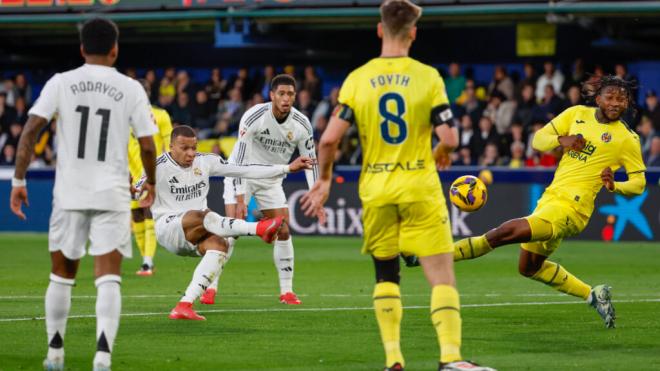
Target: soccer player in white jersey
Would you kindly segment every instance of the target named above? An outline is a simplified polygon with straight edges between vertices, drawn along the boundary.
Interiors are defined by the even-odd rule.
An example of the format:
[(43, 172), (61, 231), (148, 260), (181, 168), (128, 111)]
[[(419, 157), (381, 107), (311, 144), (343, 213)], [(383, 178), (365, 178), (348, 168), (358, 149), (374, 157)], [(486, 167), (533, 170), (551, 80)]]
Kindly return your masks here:
[[(287, 164), (297, 148), (301, 156), (316, 158), (312, 127), (307, 117), (293, 107), (296, 95), (296, 83), (294, 78), (288, 75), (278, 75), (272, 79), (270, 89), (271, 102), (255, 105), (243, 115), (240, 123), (238, 140), (228, 162), (239, 164), (252, 163), (275, 164)], [(254, 196), (260, 210), (266, 218), (281, 216), (288, 222), (289, 214), (287, 201), (282, 185), (284, 175), (256, 180), (246, 180), (238, 178), (225, 178), (224, 199), (228, 216), (244, 219), (246, 211), (245, 201)], [(294, 251), (289, 229), (286, 223), (279, 232), (274, 247), (273, 259), (279, 276), (280, 290), (280, 302), (284, 304), (302, 304), (293, 291)], [(217, 290), (217, 280), (206, 291), (201, 300), (205, 304), (214, 304)], [(310, 188), (316, 180), (318, 172), (317, 164), (313, 168), (305, 171), (307, 182)], [(236, 239), (230, 238), (230, 256)], [(233, 209), (235, 214), (230, 214)]]
[(28, 204), (25, 176), (37, 135), (53, 117), (57, 117), (57, 140), (58, 157), (49, 232), (49, 248), (52, 264), (50, 280), (45, 299), (46, 324), (48, 339), (48, 353), (44, 363), (45, 370), (64, 370), (64, 352), (63, 343), (71, 301), (71, 294), (80, 260), (86, 253), (86, 244), (90, 241), (89, 254), (94, 256), (97, 295), (96, 308), (97, 328), (96, 333), (97, 349), (93, 362), (94, 371), (110, 370), (111, 353), (118, 328), (121, 308), (120, 271), (122, 257), (131, 257), (130, 220), (130, 189), (127, 156), (127, 146), (130, 127), (138, 138), (145, 170), (148, 195), (143, 204), (147, 206), (153, 201), (155, 178), (155, 150), (152, 136), (156, 131), (151, 115), (149, 101), (140, 83), (112, 69), (118, 54), (118, 28), (110, 21), (96, 18), (85, 23), (80, 32), (81, 52), (86, 64), (76, 69), (54, 75), (46, 84), (32, 109), (20, 140), (10, 200), (12, 211), (22, 219), (27, 219), (21, 209), (23, 203)]
[(219, 156), (211, 154), (196, 153), (197, 142), (194, 130), (188, 126), (179, 126), (172, 131), (169, 153), (165, 153), (157, 159), (156, 179), (157, 195), (151, 210), (155, 218), (155, 229), (158, 242), (172, 253), (183, 256), (201, 256), (202, 258), (194, 272), (192, 280), (180, 301), (168, 317), (174, 319), (205, 320), (192, 309), (193, 302), (200, 296), (213, 280), (219, 277), (227, 257), (228, 244), (224, 237), (235, 237), (245, 235), (257, 235), (270, 244), (283, 225), (283, 216), (278, 216), (255, 223), (249, 223), (243, 220), (223, 217), (207, 208), (207, 197), (210, 185), (209, 176), (226, 176), (252, 178), (270, 178), (305, 169), (311, 169), (312, 160), (307, 157), (299, 157), (289, 165), (237, 165), (229, 164)]

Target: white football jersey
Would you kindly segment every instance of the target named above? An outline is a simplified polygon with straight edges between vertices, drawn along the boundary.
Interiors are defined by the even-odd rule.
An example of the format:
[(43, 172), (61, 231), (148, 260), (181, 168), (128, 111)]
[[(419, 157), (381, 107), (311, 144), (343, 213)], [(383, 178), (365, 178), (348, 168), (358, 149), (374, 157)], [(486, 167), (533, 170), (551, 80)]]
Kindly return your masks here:
[(34, 106), (30, 109), (29, 113), (50, 120), (55, 116), (57, 121), (56, 136), (57, 158), (54, 200), (60, 208), (72, 210), (88, 209), (97, 210), (126, 211), (130, 209), (130, 197), (127, 149), (130, 126), (137, 137), (150, 136), (158, 132), (151, 114), (149, 101), (143, 88), (138, 82), (118, 72), (113, 68), (99, 65), (85, 64), (79, 68), (55, 75), (47, 82)]
[(190, 167), (182, 167), (166, 152), (158, 158), (156, 170), (156, 198), (151, 208), (155, 221), (167, 214), (177, 214), (193, 210), (205, 210), (207, 206), (207, 197), (209, 189), (209, 176), (220, 176), (254, 178), (261, 178), (281, 176), (289, 172), (289, 165), (237, 165), (229, 164), (219, 156), (214, 154), (198, 153)]
[[(301, 156), (306, 156), (314, 159), (316, 156), (312, 126), (308, 118), (294, 107), (284, 122), (280, 123), (276, 120), (272, 112), (272, 103), (258, 104), (251, 108), (242, 116), (239, 129), (238, 140), (229, 159), (229, 163), (243, 164), (247, 163), (268, 164), (288, 164), (294, 152), (297, 148)], [(310, 188), (318, 177), (318, 167), (315, 163), (312, 170), (305, 170), (306, 179)], [(260, 182), (280, 184), (284, 176), (274, 178), (257, 180)], [(242, 180), (238, 179), (235, 182), (238, 194), (244, 193), (244, 185)]]

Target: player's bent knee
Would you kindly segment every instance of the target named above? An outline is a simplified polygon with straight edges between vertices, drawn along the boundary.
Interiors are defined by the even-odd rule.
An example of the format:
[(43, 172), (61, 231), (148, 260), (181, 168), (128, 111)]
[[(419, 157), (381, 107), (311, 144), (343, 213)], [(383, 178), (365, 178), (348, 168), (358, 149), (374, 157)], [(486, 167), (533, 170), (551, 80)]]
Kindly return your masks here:
[(289, 239), (290, 237), (290, 231), (287, 224), (285, 222), (278, 233), (278, 240), (283, 241), (285, 241)]
[(399, 258), (397, 255), (394, 259), (382, 260), (372, 257), (374, 262), (377, 283), (386, 282), (391, 282), (399, 285), (400, 279), (400, 269)]
[(199, 243), (199, 250), (202, 255), (206, 253), (206, 251), (210, 251), (212, 250), (217, 251), (228, 252), (228, 244), (226, 239), (222, 237), (215, 235), (208, 235), (210, 236), (203, 241)]

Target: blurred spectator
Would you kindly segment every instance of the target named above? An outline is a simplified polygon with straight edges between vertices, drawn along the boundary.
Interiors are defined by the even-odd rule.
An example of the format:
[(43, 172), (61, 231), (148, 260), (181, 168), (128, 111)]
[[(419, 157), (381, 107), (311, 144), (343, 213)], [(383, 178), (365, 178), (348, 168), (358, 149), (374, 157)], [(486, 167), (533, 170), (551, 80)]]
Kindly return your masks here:
[(525, 166), (525, 157), (524, 159), (525, 144), (520, 141), (516, 141), (510, 144), (510, 157), (507, 164), (508, 168), (521, 168)]
[(507, 101), (505, 95), (498, 90), (494, 90), (489, 99), (487, 107), (484, 111), (483, 115), (489, 117), (494, 124), (499, 134), (501, 135), (507, 132), (516, 109), (516, 101)]
[(645, 160), (645, 164), (649, 167), (660, 167), (660, 136), (655, 136), (652, 138), (651, 145), (649, 154)]
[(461, 94), (465, 88), (466, 84), (466, 79), (461, 73), (459, 64), (455, 62), (451, 62), (448, 67), (448, 76), (444, 80), (447, 93), (450, 103), (454, 103)]
[(498, 149), (498, 144), (490, 142), (487, 143), (483, 154), (480, 158), (479, 163), (480, 166), (497, 166), (501, 165)]
[(322, 99), (322, 80), (318, 76), (313, 66), (306, 66), (304, 72), (304, 78), (302, 84), (302, 90), (306, 90), (310, 95), (312, 101), (317, 102)]
[(321, 101), (317, 106), (312, 116), (311, 122), (315, 130), (314, 134), (320, 138), (320, 136), (324, 130), (335, 107), (338, 103), (339, 88), (337, 86), (331, 90), (330, 95)]
[(18, 73), (14, 79), (14, 88), (17, 98), (19, 97), (23, 98), (24, 102), (26, 106), (30, 106), (32, 103), (32, 87), (27, 81), (26, 76), (22, 73)]
[(173, 102), (176, 95), (176, 89), (173, 80), (166, 75), (161, 79), (159, 88), (158, 101), (159, 106), (164, 109), (169, 109)]
[(210, 105), (217, 107), (221, 99), (225, 98), (225, 92), (227, 85), (227, 80), (222, 79), (221, 70), (218, 68), (213, 68), (211, 71), (211, 76), (209, 82), (206, 84), (205, 89), (208, 99)]
[(175, 82), (177, 96), (183, 93), (190, 97), (195, 95), (195, 90), (193, 85), (190, 79), (188, 72), (184, 70), (180, 70), (177, 74)]
[(516, 90), (516, 96), (519, 100), (521, 97), (522, 91), (525, 86), (528, 85), (535, 87), (537, 78), (536, 76), (536, 72), (532, 63), (528, 62), (524, 64), (523, 69), (524, 75), (522, 79), (517, 83)]
[(264, 67), (263, 75), (260, 90), (261, 96), (265, 99), (269, 99), (270, 85), (271, 81), (275, 76), (275, 69), (272, 65), (268, 65)]
[(474, 135), (474, 129), (472, 120), (470, 115), (465, 115), (461, 116), (459, 131), (459, 140), (458, 147), (464, 147), (469, 146), (472, 140), (472, 136)]
[(170, 106), (169, 111), (171, 118), (172, 123), (175, 125), (194, 125), (192, 121), (192, 116), (191, 109), (188, 95), (184, 92), (177, 94), (176, 103)]
[(544, 73), (538, 79), (536, 83), (536, 97), (540, 102), (544, 99), (547, 92), (547, 85), (552, 85), (555, 93), (560, 92), (564, 81), (564, 76), (560, 71), (555, 69), (555, 65), (550, 61), (546, 61), (544, 64)]
[(7, 105), (6, 102), (6, 93), (0, 93), (0, 133), (7, 132), (11, 123), (15, 122), (16, 118), (16, 112), (14, 108)]
[(551, 120), (561, 112), (564, 106), (562, 101), (556, 94), (553, 85), (547, 84), (544, 90), (544, 97), (541, 101), (536, 107), (534, 114), (534, 119), (539, 121), (548, 122)]
[(252, 99), (249, 100), (245, 109), (247, 110), (255, 105), (259, 104), (264, 103), (264, 97), (259, 92), (255, 92), (252, 96)]
[(230, 90), (239, 89), (241, 97), (246, 97), (251, 96), (254, 88), (254, 82), (250, 78), (248, 69), (245, 67), (240, 68), (235, 76), (233, 76), (229, 83)]
[(158, 84), (155, 71), (152, 68), (146, 71), (144, 79), (145, 81), (142, 85), (148, 85), (149, 90), (149, 95), (150, 103), (155, 104), (158, 100)]
[(312, 100), (312, 97), (309, 92), (305, 89), (298, 91), (296, 102), (296, 108), (308, 118), (311, 120), (316, 107)]
[(213, 123), (213, 117), (215, 114), (215, 107), (212, 106), (208, 100), (207, 94), (205, 90), (198, 90), (195, 95), (195, 101), (191, 107), (192, 123), (191, 121), (192, 126), (201, 129), (210, 128)]
[(477, 97), (477, 90), (474, 80), (470, 79), (466, 81), (466, 86), (464, 91), (458, 99), (457, 97), (456, 103), (461, 110), (460, 114), (466, 114), (470, 115), (473, 123), (479, 122), (479, 120), (485, 108), (485, 102)]
[(515, 142), (519, 142), (523, 143), (523, 150), (525, 149), (524, 147), (526, 139), (524, 135), (524, 129), (520, 123), (513, 123), (510, 127), (509, 132), (501, 136), (500, 155), (503, 157), (511, 157), (511, 144)]
[(238, 126), (241, 117), (245, 111), (245, 106), (242, 97), (241, 92), (238, 88), (234, 88), (229, 91), (229, 100), (221, 101), (218, 110), (218, 117), (227, 119), (231, 126)]
[(639, 135), (640, 143), (642, 154), (644, 158), (650, 153), (652, 139), (656, 134), (651, 119), (647, 116), (643, 115), (638, 126), (637, 126), (636, 130)]
[(534, 120), (534, 115), (536, 108), (536, 100), (534, 96), (534, 86), (531, 84), (525, 84), (522, 88), (520, 97), (518, 102), (516, 106), (516, 110), (513, 117), (512, 121), (519, 123), (527, 130), (529, 129), (531, 125)]
[(124, 74), (129, 77), (137, 80), (137, 74), (136, 69), (132, 67), (129, 67), (124, 70)]
[(229, 120), (225, 118), (219, 118), (216, 122), (213, 128), (203, 136), (206, 138), (218, 138), (230, 136), (234, 135), (231, 130)]
[(15, 154), (16, 150), (14, 146), (10, 144), (7, 144), (2, 148), (2, 152), (0, 158), (0, 166), (11, 166), (15, 165)]
[(646, 91), (645, 106), (643, 110), (643, 115), (649, 117), (652, 123), (654, 129), (656, 133), (660, 133), (660, 107), (656, 93), (654, 90), (650, 90)]
[(466, 146), (467, 147), (460, 147), (457, 153), (456, 151), (452, 165), (457, 166), (472, 166), (477, 165), (473, 158), (470, 148)]
[(567, 91), (572, 86), (578, 86), (578, 90), (581, 84), (587, 80), (587, 77), (584, 66), (584, 62), (582, 58), (577, 58), (573, 64), (571, 75), (566, 78), (564, 82), (564, 86), (562, 87), (562, 91)]
[(484, 115), (479, 121), (479, 132), (471, 138), (473, 139), (471, 147), (474, 157), (477, 158), (481, 157), (485, 148), (488, 143), (500, 143), (500, 137), (497, 132), (490, 118)]
[(568, 89), (566, 95), (566, 102), (564, 107), (562, 108), (568, 108), (576, 105), (580, 105), (584, 104), (583, 100), (582, 99), (581, 90), (579, 86), (575, 85), (571, 85)]
[(512, 100), (514, 97), (514, 86), (513, 82), (502, 65), (499, 65), (495, 67), (493, 80), (491, 82), (488, 88), (488, 94), (491, 95), (496, 91), (498, 91), (503, 94), (505, 98), (504, 100)]

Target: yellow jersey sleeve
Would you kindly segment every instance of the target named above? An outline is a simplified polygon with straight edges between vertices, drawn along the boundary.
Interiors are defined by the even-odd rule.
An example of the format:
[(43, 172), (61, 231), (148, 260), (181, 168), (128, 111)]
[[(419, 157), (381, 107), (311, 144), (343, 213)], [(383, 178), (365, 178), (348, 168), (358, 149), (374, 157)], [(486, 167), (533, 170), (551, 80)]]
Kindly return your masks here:
[(350, 73), (342, 85), (339, 94), (338, 99), (339, 103), (343, 104), (351, 108), (351, 109), (355, 109), (355, 96), (356, 86), (354, 73)]
[(620, 155), (620, 163), (625, 169), (628, 174), (635, 173), (640, 173), (646, 171), (646, 167), (643, 161), (641, 150), (641, 146), (639, 141), (639, 137), (635, 134), (631, 133), (631, 134), (625, 145), (623, 146), (622, 151)]
[(569, 135), (571, 126), (574, 119), (574, 114), (578, 105), (565, 110), (533, 135), (532, 147), (536, 150), (543, 152), (551, 151), (552, 150), (560, 145), (558, 137)]
[(156, 148), (159, 156), (163, 151), (167, 151), (170, 145), (171, 135), (173, 129), (171, 119), (167, 111), (160, 109), (152, 108), (155, 120), (158, 127), (159, 133), (157, 134), (160, 138), (160, 148)]
[(431, 103), (432, 108), (445, 105), (449, 105), (449, 100), (447, 95), (445, 86), (444, 81), (437, 70), (433, 69), (432, 84), (431, 92), (432, 96), (430, 97)]
[(557, 116), (550, 121), (546, 126), (551, 126), (552, 130), (556, 136), (564, 136), (569, 135), (571, 125), (574, 119), (574, 114), (579, 106), (574, 106), (565, 110)]

